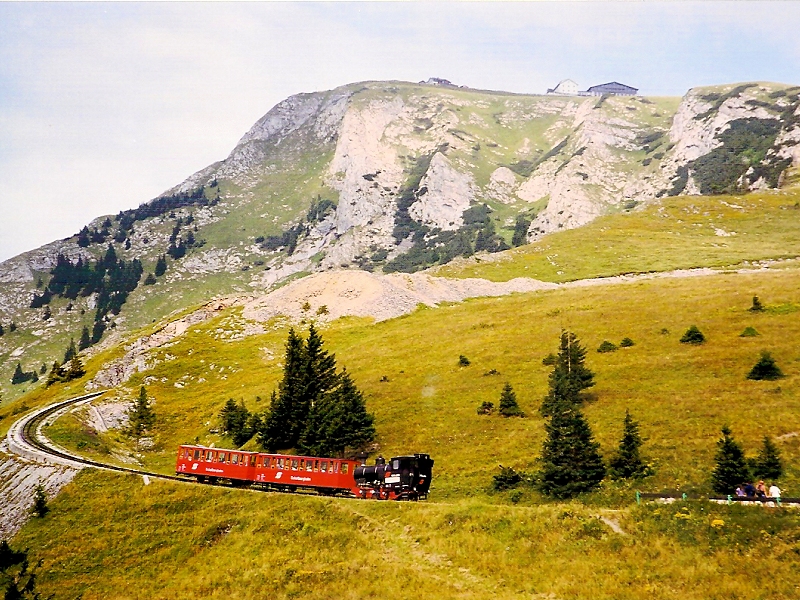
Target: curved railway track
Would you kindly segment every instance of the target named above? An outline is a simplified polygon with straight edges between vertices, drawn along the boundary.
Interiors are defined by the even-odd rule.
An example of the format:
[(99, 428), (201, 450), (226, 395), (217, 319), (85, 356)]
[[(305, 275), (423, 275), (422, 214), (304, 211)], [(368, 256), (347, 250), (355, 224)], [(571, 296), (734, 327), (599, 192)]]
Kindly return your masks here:
[(51, 423), (74, 405), (87, 402), (106, 392), (101, 391), (58, 402), (36, 410), (15, 422), (9, 430), (6, 437), (9, 448), (13, 453), (29, 459), (54, 463), (75, 468), (90, 467), (110, 471), (135, 474), (152, 478), (185, 482), (191, 482), (186, 478), (99, 462), (70, 453), (47, 440), (42, 431), (44, 425)]

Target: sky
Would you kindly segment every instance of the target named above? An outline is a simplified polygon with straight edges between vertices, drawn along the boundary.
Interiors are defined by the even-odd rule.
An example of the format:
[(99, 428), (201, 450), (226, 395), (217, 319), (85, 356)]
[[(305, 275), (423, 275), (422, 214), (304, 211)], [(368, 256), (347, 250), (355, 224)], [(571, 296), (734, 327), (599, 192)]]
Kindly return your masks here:
[(641, 94), (681, 96), (691, 87), (756, 80), (800, 84), (800, 1), (738, 2), (456, 2), (444, 2), (216, 2), (0, 3), (0, 261), (77, 232), (94, 218), (139, 206), (211, 163), (226, 158), (239, 139), (270, 108), (292, 94), (324, 90), (361, 80), (422, 80), (438, 76), (468, 87), (538, 94), (570, 77), (583, 88), (614, 80), (639, 88)]

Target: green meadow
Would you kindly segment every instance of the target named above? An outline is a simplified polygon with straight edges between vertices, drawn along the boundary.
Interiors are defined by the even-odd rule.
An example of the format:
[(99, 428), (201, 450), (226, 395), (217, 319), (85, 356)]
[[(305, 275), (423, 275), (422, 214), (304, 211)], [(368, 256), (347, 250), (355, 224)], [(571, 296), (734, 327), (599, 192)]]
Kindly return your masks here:
[[(141, 478), (85, 471), (54, 500), (48, 517), (32, 520), (13, 541), (42, 561), (40, 587), (58, 598), (187, 598), (210, 597), (316, 598), (417, 597), (421, 592), (440, 598), (795, 598), (800, 580), (793, 569), (800, 551), (800, 511), (791, 508), (727, 507), (698, 501), (635, 505), (635, 491), (708, 494), (716, 444), (722, 425), (729, 425), (749, 456), (755, 455), (765, 434), (774, 438), (787, 469), (779, 484), (786, 496), (800, 496), (800, 345), (797, 194), (781, 192), (740, 197), (669, 199), (640, 210), (606, 217), (585, 228), (552, 235), (538, 243), (506, 253), (504, 260), (446, 267), (446, 274), (503, 280), (523, 275), (559, 282), (594, 277), (718, 266), (716, 274), (604, 282), (419, 309), (407, 316), (379, 323), (364, 319), (343, 318), (321, 328), (326, 347), (349, 370), (375, 416), (378, 436), (373, 456), (426, 452), (436, 460), (430, 500), (418, 503), (396, 504), (275, 494), (164, 482), (144, 486)], [(240, 309), (230, 309), (153, 353), (154, 366), (106, 396), (132, 399), (145, 384), (158, 417), (153, 450), (141, 452), (120, 432), (97, 434), (87, 429), (77, 412), (57, 421), (47, 432), (60, 444), (111, 462), (136, 459), (143, 467), (171, 474), (179, 443), (232, 444), (218, 433), (218, 413), (228, 398), (241, 399), (250, 410), (265, 410), (280, 377), (288, 322), (275, 320), (263, 334), (247, 335)], [(541, 359), (556, 350), (561, 329), (573, 331), (588, 349), (586, 362), (597, 380), (584, 411), (607, 459), (617, 446), (626, 409), (639, 421), (654, 475), (636, 483), (605, 482), (600, 490), (570, 503), (552, 502), (525, 484), (517, 492), (493, 492), (491, 484), (500, 464), (533, 474), (545, 432), (537, 410), (547, 388), (548, 369)], [(78, 394), (101, 364), (124, 351), (115, 347), (88, 360), (85, 380), (35, 390), (3, 408), (0, 433), (27, 407)], [(476, 414), (482, 401), (498, 402), (504, 382), (511, 382), (526, 418)], [(766, 349), (787, 376), (777, 381), (749, 381), (745, 375)], [(695, 347), (678, 341), (691, 324), (706, 334), (706, 343)], [(595, 351), (604, 340), (618, 344), (627, 336), (635, 345), (605, 354)], [(766, 310), (749, 311), (756, 294)], [(775, 261), (769, 269), (751, 269), (759, 261)], [(750, 326), (758, 335), (740, 336)]]

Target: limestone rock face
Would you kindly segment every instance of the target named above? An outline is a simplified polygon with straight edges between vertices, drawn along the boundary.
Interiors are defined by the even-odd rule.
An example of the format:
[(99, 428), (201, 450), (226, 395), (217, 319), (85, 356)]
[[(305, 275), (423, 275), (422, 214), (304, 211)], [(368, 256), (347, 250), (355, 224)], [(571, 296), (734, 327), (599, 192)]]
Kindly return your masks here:
[(441, 153), (437, 152), (432, 159), (428, 170), (422, 180), (418, 199), (409, 207), (409, 214), (421, 223), (444, 230), (457, 230), (463, 225), (463, 212), (468, 209), (475, 196), (474, 185), (470, 174), (457, 171), (449, 160)]

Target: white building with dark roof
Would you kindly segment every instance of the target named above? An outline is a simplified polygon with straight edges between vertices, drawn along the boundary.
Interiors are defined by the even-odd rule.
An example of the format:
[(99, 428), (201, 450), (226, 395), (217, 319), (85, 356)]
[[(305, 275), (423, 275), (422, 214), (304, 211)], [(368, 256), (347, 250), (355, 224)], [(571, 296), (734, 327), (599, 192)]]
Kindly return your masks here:
[(546, 90), (548, 95), (558, 95), (577, 96), (579, 92), (578, 84), (570, 79), (564, 79), (555, 88)]
[(591, 95), (600, 96), (608, 94), (609, 95), (637, 95), (639, 89), (617, 82), (611, 82), (602, 84), (590, 87), (585, 93), (587, 95)]

